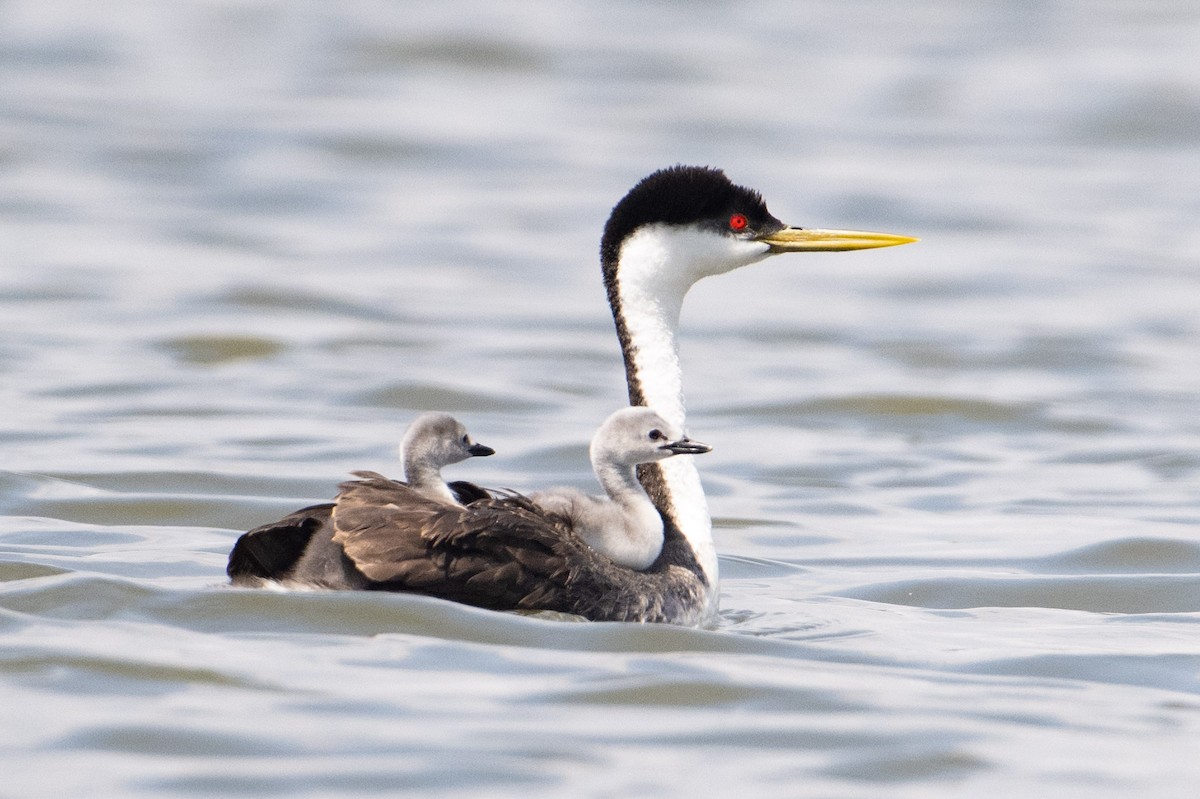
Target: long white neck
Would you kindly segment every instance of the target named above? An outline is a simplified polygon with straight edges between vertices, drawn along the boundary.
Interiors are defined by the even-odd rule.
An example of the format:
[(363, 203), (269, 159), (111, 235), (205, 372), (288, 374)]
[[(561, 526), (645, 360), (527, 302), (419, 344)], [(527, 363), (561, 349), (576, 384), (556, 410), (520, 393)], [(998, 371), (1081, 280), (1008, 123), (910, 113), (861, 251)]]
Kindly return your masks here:
[[(632, 404), (650, 406), (681, 430), (686, 430), (682, 376), (676, 337), (681, 306), (687, 290), (698, 276), (676, 267), (689, 259), (673, 245), (671, 238), (658, 235), (652, 230), (636, 233), (624, 242), (620, 254), (620, 272), (615, 284), (614, 309), (625, 357)], [(665, 496), (652, 496), (660, 512), (672, 520), (686, 539), (708, 581), (711, 605), (715, 606), (718, 577), (718, 564), (711, 531), (711, 520), (699, 475), (690, 456), (678, 456), (648, 467), (660, 470)]]

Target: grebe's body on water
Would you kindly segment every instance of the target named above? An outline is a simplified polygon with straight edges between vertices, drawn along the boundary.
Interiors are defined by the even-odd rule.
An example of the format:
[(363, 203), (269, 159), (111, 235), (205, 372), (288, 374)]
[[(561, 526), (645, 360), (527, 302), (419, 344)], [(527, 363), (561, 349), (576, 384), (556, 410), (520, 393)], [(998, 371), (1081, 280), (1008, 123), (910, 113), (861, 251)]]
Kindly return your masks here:
[[(707, 505), (693, 459), (679, 456), (640, 467), (639, 477), (663, 521), (663, 542), (656, 560), (642, 571), (618, 564), (523, 498), (482, 496), (461, 508), (428, 499), (404, 484), (368, 473), (342, 485), (335, 502), (309, 508), (244, 534), (231, 554), (228, 572), (236, 585), (273, 580), (338, 588), (417, 592), (494, 609), (551, 610), (577, 614), (590, 619), (705, 624), (717, 611), (718, 569)], [(624, 359), (630, 405), (652, 407), (681, 431), (686, 429), (676, 332), (683, 298), (694, 283), (784, 253), (866, 249), (908, 243), (912, 238), (887, 234), (790, 228), (771, 215), (758, 192), (733, 184), (719, 169), (680, 166), (661, 170), (642, 180), (613, 208), (600, 243), (603, 277)]]

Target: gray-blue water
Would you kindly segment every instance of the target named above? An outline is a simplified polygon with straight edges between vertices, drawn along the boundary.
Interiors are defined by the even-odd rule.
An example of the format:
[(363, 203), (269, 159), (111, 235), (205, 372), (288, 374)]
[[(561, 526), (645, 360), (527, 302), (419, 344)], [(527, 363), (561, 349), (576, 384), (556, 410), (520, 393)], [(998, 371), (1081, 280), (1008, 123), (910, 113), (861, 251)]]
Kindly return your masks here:
[[(1200, 6), (1192, 2), (809, 2), (718, 3), (8, 2), (0, 11), (0, 797), (315, 796), (1195, 797), (1200, 773)], [(421, 409), (451, 410), (499, 455), (455, 468), (451, 476), (523, 490), (565, 483), (590, 488), (586, 438), (624, 399), (623, 379), (596, 263), (599, 231), (610, 207), (643, 174), (676, 162), (714, 164), (764, 193), (774, 214), (795, 225), (883, 230), (922, 237), (921, 244), (865, 253), (789, 256), (700, 284), (688, 299), (681, 330), (691, 433), (716, 447), (701, 461), (723, 570), (720, 627), (709, 631), (526, 619), (407, 596), (234, 590), (224, 586), (225, 556), (239, 532), (331, 494), (353, 468), (397, 473), (396, 442)]]

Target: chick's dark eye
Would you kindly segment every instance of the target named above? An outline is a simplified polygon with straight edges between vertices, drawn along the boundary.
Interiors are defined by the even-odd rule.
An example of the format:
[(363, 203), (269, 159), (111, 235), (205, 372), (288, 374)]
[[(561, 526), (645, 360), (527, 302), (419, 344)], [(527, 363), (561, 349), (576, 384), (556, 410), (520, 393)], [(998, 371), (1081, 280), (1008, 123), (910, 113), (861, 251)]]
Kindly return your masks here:
[(468, 433), (468, 435), (464, 435), (462, 438), (462, 442), (465, 446), (470, 444), (469, 435)]
[(739, 213), (735, 213), (730, 216), (728, 224), (730, 229), (735, 232), (740, 232), (746, 229), (749, 224), (749, 219), (743, 214)]
[(648, 433), (650, 440), (655, 441), (665, 439), (666, 437), (659, 429), (653, 429)]

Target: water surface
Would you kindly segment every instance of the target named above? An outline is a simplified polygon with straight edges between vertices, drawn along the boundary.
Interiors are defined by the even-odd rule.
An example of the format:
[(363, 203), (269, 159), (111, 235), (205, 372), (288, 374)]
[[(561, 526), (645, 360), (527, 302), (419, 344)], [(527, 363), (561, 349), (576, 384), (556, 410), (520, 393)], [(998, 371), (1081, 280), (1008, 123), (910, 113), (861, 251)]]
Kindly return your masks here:
[[(896, 796), (1193, 797), (1200, 774), (1200, 369), (1200, 171), (1200, 11), (1190, 3), (863, 3), (398, 5), (10, 2), (0, 9), (0, 688), (3, 796)], [(690, 432), (717, 448), (701, 462), (722, 558), (722, 614), (716, 630), (578, 623), (491, 613), (417, 597), (232, 590), (223, 584), (226, 555), (239, 532), (329, 495), (351, 469), (398, 470), (394, 447), (410, 418), (427, 408), (455, 412), (498, 456), (456, 468), (454, 476), (525, 490), (557, 483), (590, 487), (585, 441), (625, 394), (595, 254), (607, 209), (641, 175), (674, 162), (715, 164), (764, 193), (774, 214), (795, 225), (891, 230), (922, 237), (920, 245), (866, 253), (786, 257), (696, 286), (683, 313)]]

